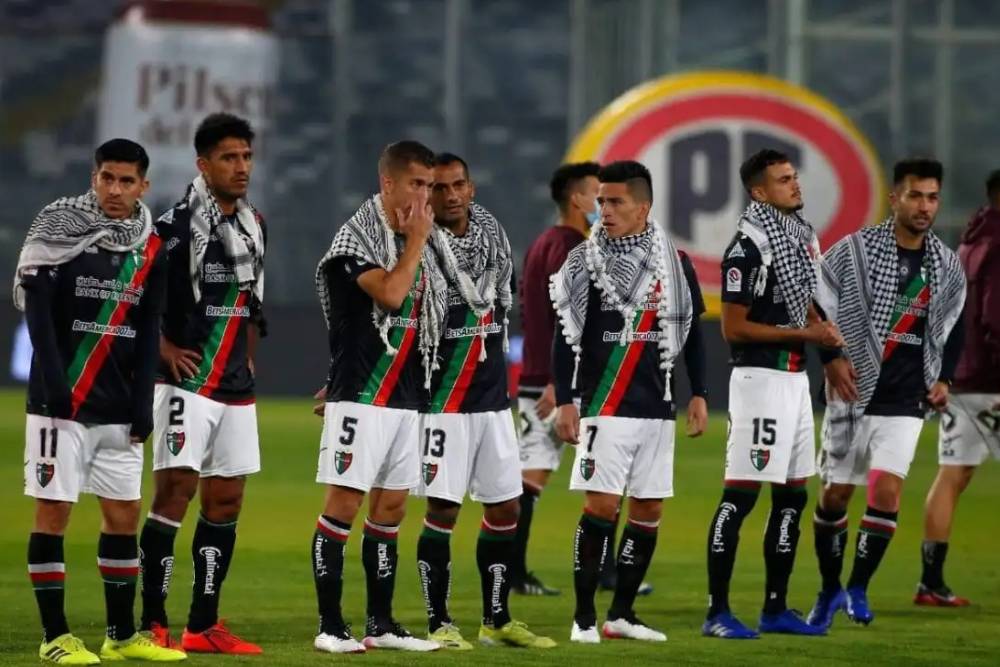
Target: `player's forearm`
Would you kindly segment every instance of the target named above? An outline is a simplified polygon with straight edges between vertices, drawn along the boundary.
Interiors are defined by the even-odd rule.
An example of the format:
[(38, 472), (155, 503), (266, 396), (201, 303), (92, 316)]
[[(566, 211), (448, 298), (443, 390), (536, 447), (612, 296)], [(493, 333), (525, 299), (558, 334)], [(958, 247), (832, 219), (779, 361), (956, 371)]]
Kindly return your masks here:
[(573, 378), (576, 361), (574, 352), (560, 332), (557, 331), (553, 336), (552, 365), (553, 382), (555, 390), (556, 405), (559, 406), (573, 403)]
[(152, 408), (155, 376), (159, 362), (160, 324), (166, 296), (166, 273), (164, 264), (160, 263), (151, 273), (148, 285), (141, 304), (135, 347), (135, 362), (132, 392), (132, 416), (131, 435), (144, 441), (153, 428)]
[(705, 379), (706, 369), (706, 355), (702, 329), (699, 317), (693, 317), (690, 330), (683, 349), (686, 370), (692, 395), (704, 397), (708, 394)]
[[(70, 405), (70, 391), (61, 362), (61, 358), (56, 341), (55, 325), (52, 315), (53, 301), (51, 292), (52, 288), (40, 275), (32, 286), (25, 285), (25, 316), (30, 339), (32, 344), (34, 361), (40, 366), (45, 396), (50, 408), (62, 413), (67, 413)], [(57, 416), (69, 416), (68, 414), (60, 414)]]
[(375, 293), (370, 295), (384, 308), (390, 310), (396, 310), (401, 307), (407, 296), (413, 283), (421, 258), (424, 242), (407, 239), (404, 248), (392, 270), (385, 273), (378, 285)]
[(729, 322), (723, 317), (722, 333), (728, 343), (764, 343), (793, 344), (809, 342), (805, 329), (787, 328), (764, 324), (747, 320), (739, 322)]
[(951, 331), (946, 341), (943, 352), (942, 363), (938, 378), (940, 381), (951, 382), (953, 378), (961, 355), (962, 347), (964, 340), (964, 311), (959, 317)]

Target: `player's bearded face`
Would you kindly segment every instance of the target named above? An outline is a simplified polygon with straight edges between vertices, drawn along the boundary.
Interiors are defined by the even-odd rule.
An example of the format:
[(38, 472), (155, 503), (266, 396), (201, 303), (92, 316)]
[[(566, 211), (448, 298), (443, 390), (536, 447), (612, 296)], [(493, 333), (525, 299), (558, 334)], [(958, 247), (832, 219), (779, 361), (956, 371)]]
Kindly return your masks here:
[(474, 187), (461, 163), (456, 162), (434, 168), (434, 184), (431, 197), (431, 202), (436, 222), (446, 227), (451, 228), (465, 221), (468, 215), (468, 207), (474, 195)]
[(231, 201), (246, 196), (253, 167), (253, 153), (250, 145), (246, 140), (237, 138), (225, 138), (212, 148), (207, 156), (198, 156), (197, 165), (214, 195), (218, 198)]
[(755, 199), (765, 202), (786, 213), (800, 210), (803, 206), (803, 200), (797, 171), (789, 162), (769, 165), (766, 169), (763, 185), (751, 189)]
[(921, 178), (914, 176), (907, 176), (902, 183), (895, 187), (891, 195), (891, 204), (897, 223), (903, 226), (912, 234), (921, 234), (926, 232), (933, 224), (939, 208), (940, 198), (940, 184), (935, 178)]
[(430, 167), (412, 162), (406, 168), (389, 174), (384, 174), (380, 176), (381, 193), (383, 201), (383, 205), (391, 220), (397, 208), (407, 214), (415, 206), (424, 206), (430, 199), (434, 181), (434, 170)]
[(96, 194), (98, 203), (105, 215), (114, 219), (124, 219), (131, 215), (137, 202), (148, 189), (149, 183), (139, 172), (138, 165), (134, 163), (105, 161), (92, 174), (92, 186)]
[(601, 183), (598, 193), (598, 203), (600, 207), (602, 224), (610, 238), (619, 238), (638, 234), (644, 231), (650, 208), (650, 202), (640, 202), (634, 198), (627, 185), (623, 183)]

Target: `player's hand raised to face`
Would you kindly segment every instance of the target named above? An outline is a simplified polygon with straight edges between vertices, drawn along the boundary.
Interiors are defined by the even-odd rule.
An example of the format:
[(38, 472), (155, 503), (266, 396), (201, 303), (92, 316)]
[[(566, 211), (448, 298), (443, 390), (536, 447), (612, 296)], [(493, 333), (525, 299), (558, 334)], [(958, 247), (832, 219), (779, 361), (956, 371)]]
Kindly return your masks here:
[(396, 214), (400, 233), (409, 240), (420, 242), (426, 241), (433, 228), (433, 214), (432, 209), (425, 196), (419, 196), (406, 210), (396, 209)]
[(706, 430), (708, 417), (707, 402), (704, 397), (698, 396), (693, 396), (690, 401), (687, 409), (686, 430), (686, 434), (690, 437), (698, 437)]
[(944, 410), (947, 406), (949, 397), (949, 385), (945, 382), (939, 381), (933, 384), (927, 395), (927, 400), (931, 407), (939, 412)]
[(175, 381), (180, 382), (184, 379), (194, 377), (198, 371), (198, 366), (202, 359), (201, 355), (195, 351), (182, 348), (174, 344), (166, 338), (161, 335), (160, 344), (160, 352), (161, 358), (167, 365)]
[(856, 386), (857, 376), (856, 371), (850, 361), (845, 357), (840, 357), (829, 362), (824, 367), (826, 378), (829, 383), (835, 397), (848, 402), (856, 402), (859, 397)]
[(564, 441), (574, 445), (579, 444), (580, 420), (579, 412), (575, 404), (571, 403), (558, 407), (555, 423), (555, 430), (558, 437)]

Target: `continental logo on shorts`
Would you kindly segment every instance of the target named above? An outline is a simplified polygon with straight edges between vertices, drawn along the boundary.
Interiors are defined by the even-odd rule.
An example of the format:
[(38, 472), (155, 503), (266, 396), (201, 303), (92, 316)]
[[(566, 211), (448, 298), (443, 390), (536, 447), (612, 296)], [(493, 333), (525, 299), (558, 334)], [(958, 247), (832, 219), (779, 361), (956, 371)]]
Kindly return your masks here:
[(430, 485), (436, 477), (439, 469), (439, 464), (435, 463), (425, 462), (422, 465), (422, 474), (425, 485)]
[(580, 471), (582, 476), (585, 481), (589, 481), (594, 475), (596, 468), (596, 463), (594, 458), (582, 458), (580, 464)]
[(770, 451), (762, 448), (755, 448), (750, 450), (750, 459), (752, 464), (758, 471), (762, 471), (767, 465), (770, 459)]
[(348, 451), (339, 450), (335, 452), (334, 458), (335, 468), (338, 474), (344, 474), (351, 466), (353, 459), (353, 452)]
[(36, 466), (36, 479), (43, 488), (47, 486), (54, 477), (55, 465), (54, 463), (38, 463)]
[(173, 432), (168, 432), (165, 438), (168, 449), (172, 455), (176, 456), (180, 453), (184, 446), (186, 441), (186, 434), (182, 431), (175, 431)]

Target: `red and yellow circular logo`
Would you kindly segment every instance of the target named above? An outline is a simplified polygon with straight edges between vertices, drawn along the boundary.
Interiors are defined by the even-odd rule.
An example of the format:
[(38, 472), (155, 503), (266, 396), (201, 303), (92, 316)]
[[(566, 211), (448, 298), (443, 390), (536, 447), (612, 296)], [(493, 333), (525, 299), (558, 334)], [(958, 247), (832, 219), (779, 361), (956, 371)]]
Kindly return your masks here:
[(748, 201), (739, 176), (739, 166), (749, 155), (766, 146), (788, 154), (799, 173), (805, 206), (802, 214), (815, 226), (823, 250), (847, 234), (877, 219), (884, 206), (886, 190), (878, 159), (868, 140), (834, 105), (804, 88), (768, 76), (736, 72), (701, 72), (662, 78), (634, 88), (613, 101), (588, 124), (568, 151), (567, 161), (595, 160), (602, 163), (626, 159), (637, 160), (649, 167), (654, 183), (653, 217), (665, 225), (678, 247), (691, 256), (711, 312), (718, 313), (722, 253), (734, 234), (738, 218)]

